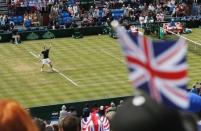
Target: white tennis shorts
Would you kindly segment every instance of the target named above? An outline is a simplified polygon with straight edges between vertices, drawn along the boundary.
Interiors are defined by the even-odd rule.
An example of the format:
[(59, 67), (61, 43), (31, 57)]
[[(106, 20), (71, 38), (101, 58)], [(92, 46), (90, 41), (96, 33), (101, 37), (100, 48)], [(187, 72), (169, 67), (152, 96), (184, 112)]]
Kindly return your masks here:
[(42, 59), (42, 64), (50, 64), (51, 62), (52, 61), (48, 58), (44, 59)]

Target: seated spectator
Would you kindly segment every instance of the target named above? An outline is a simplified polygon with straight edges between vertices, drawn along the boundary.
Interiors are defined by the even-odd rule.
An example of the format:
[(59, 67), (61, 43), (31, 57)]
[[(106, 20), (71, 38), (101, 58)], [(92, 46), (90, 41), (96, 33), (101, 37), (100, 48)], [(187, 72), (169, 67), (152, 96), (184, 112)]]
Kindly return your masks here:
[(49, 125), (50, 126), (46, 126), (46, 130), (44, 131), (55, 131), (53, 127)]
[(118, 107), (117, 105), (118, 108), (121, 107), (124, 101), (125, 100), (120, 100)]
[(39, 15), (38, 16), (36, 12), (33, 13), (32, 14), (32, 24), (35, 26), (39, 26), (40, 25), (39, 18), (38, 19)]
[(18, 32), (19, 31), (13, 30), (12, 32), (12, 36), (11, 40), (13, 44), (20, 44), (21, 42), (20, 36)]
[(132, 25), (131, 27), (130, 25), (130, 31), (132, 34), (133, 35), (138, 35), (139, 30), (136, 26)]
[(170, 33), (167, 31), (173, 32), (179, 34), (183, 33), (184, 32), (184, 28), (182, 23), (180, 22), (175, 22), (173, 21), (169, 23), (165, 23), (164, 22), (163, 27), (165, 34), (166, 34)]
[(170, 20), (172, 21), (169, 23), (168, 22), (167, 30), (174, 32), (175, 32), (176, 28), (176, 24), (175, 24), (174, 20)]
[(91, 113), (97, 113), (99, 111), (99, 107), (97, 103), (93, 103), (95, 104), (91, 107)]
[(142, 27), (145, 21), (145, 19), (143, 15), (141, 13), (139, 17), (139, 21), (141, 25), (141, 27)]
[(24, 15), (24, 19), (23, 23), (24, 27), (29, 28), (31, 26), (31, 22), (32, 18), (31, 19), (30, 15)]
[(164, 14), (163, 13), (160, 13), (156, 14), (156, 21), (161, 22), (165, 21), (164, 20)]
[(117, 112), (112, 120), (111, 125), (111, 130), (114, 131), (197, 131), (197, 127), (195, 119), (193, 119), (193, 117), (189, 115), (189, 116), (183, 114), (181, 115), (178, 111), (171, 109), (168, 108), (162, 105), (157, 103), (150, 98), (149, 97), (141, 96), (137, 96), (131, 99), (130, 99), (123, 104), (123, 106), (118, 109)]
[(51, 125), (51, 121), (49, 120), (44, 121), (46, 122), (46, 131), (54, 131), (53, 125)]
[(105, 131), (109, 131), (110, 129), (110, 125), (108, 119), (103, 115), (101, 115), (97, 113), (91, 113), (87, 112), (82, 114), (86, 114), (87, 117), (83, 117), (81, 120), (81, 131), (92, 131), (90, 130), (97, 131), (101, 131), (99, 130)]
[(59, 127), (59, 131), (80, 131), (80, 119), (74, 116), (70, 116), (66, 117), (60, 122)]
[(54, 131), (59, 131), (59, 127), (58, 124), (54, 124), (52, 125), (54, 129)]
[(105, 111), (104, 106), (100, 106), (100, 107), (98, 112), (99, 116), (105, 116)]
[(14, 29), (15, 25), (16, 24), (12, 21), (10, 21), (8, 25), (10, 27), (8, 29), (12, 31)]
[(94, 25), (94, 21), (92, 15), (85, 15), (81, 23), (82, 26), (89, 26)]
[(99, 10), (97, 6), (96, 6), (94, 11), (93, 12), (93, 18), (98, 19), (99, 15)]
[(77, 112), (75, 108), (76, 107), (70, 106), (69, 109), (69, 114), (75, 116), (77, 116)]
[(200, 88), (196, 88), (196, 85), (192, 85), (194, 86), (192, 87), (190, 92), (197, 94), (199, 94), (199, 90), (198, 89)]
[(150, 5), (149, 3), (148, 10), (153, 12), (155, 9), (155, 8), (151, 3)]
[(116, 108), (117, 109), (114, 103), (112, 101), (110, 105), (110, 106), (106, 111), (106, 117), (111, 121), (116, 112)]
[(176, 25), (176, 33), (180, 33), (179, 34), (183, 33), (184, 30), (183, 25), (181, 22), (178, 22), (174, 25)]
[(111, 102), (110, 106), (107, 110), (107, 112), (112, 111), (116, 111), (116, 106), (114, 102)]
[(35, 118), (33, 119), (38, 128), (39, 131), (46, 131), (46, 125), (44, 121), (42, 119), (38, 118)]
[(31, 116), (28, 113), (19, 103), (13, 100), (0, 100), (0, 130), (3, 131), (38, 131), (37, 127), (36, 126), (32, 120)]
[(64, 104), (61, 109), (63, 110), (61, 110), (59, 116), (60, 114), (59, 118), (60, 120), (64, 118), (70, 114), (66, 111), (66, 106)]

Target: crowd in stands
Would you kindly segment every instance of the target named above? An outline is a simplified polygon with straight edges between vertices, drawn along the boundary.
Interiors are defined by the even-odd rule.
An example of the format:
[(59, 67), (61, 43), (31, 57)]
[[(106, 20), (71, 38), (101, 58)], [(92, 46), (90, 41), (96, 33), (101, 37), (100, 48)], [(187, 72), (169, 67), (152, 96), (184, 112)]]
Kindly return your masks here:
[[(71, 1), (73, 0), (65, 1), (54, 0), (44, 1), (39, 0), (27, 1), (23, 1), (17, 0), (10, 3), (14, 6), (22, 7), (27, 6), (34, 8), (28, 8), (24, 13), (24, 15), (14, 15), (10, 16), (2, 15), (1, 22), (1, 27), (5, 25), (5, 23), (13, 23), (16, 25), (24, 25), (24, 27), (28, 28), (32, 26), (36, 26), (43, 25), (43, 17), (44, 12), (49, 13), (49, 27), (60, 28), (64, 28), (82, 26), (108, 25), (110, 21), (114, 19), (119, 20), (123, 24), (127, 24), (130, 22), (136, 22), (142, 25), (145, 23), (152, 22), (156, 21), (163, 22), (165, 18), (165, 16), (169, 15), (175, 17), (180, 17), (193, 15), (193, 9), (194, 7), (192, 3), (184, 2), (179, 3), (174, 0), (169, 0), (166, 2), (151, 3), (146, 3), (142, 1), (129, 1), (125, 0), (111, 1), (103, 1), (101, 6), (94, 5), (87, 9), (81, 6), (79, 1)], [(197, 11), (198, 13), (200, 9), (198, 7)]]
[(64, 105), (62, 106), (57, 122), (52, 122), (49, 120), (43, 120), (39, 118), (32, 118), (29, 113), (29, 110), (23, 108), (18, 102), (11, 100), (0, 100), (0, 130), (5, 131), (111, 131), (109, 130), (116, 131), (170, 131), (198, 131), (196, 121), (194, 117), (188, 114), (182, 114), (175, 110), (170, 109), (160, 104), (158, 104), (147, 96), (142, 95), (138, 95), (125, 101), (121, 100), (119, 105), (117, 107), (113, 102), (108, 106), (99, 106), (96, 104), (90, 108), (88, 104), (83, 109), (82, 115), (78, 116), (77, 112), (73, 107), (69, 107), (69, 109)]

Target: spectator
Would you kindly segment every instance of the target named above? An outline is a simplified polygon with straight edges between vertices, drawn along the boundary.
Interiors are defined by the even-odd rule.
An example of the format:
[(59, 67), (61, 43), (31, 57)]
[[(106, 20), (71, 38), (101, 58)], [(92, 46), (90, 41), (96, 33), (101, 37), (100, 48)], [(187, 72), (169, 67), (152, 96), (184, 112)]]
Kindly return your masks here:
[(54, 131), (59, 131), (59, 127), (58, 124), (54, 124), (52, 125), (54, 129)]
[(36, 126), (32, 120), (31, 116), (28, 113), (19, 103), (13, 100), (0, 100), (0, 130), (3, 131), (38, 131), (37, 127)]
[(109, 121), (108, 121), (106, 117), (102, 116), (98, 116), (100, 115), (96, 113), (89, 113), (91, 114), (87, 117), (82, 118), (81, 121), (81, 131), (92, 131), (90, 130), (97, 131), (101, 131), (99, 130), (105, 131), (109, 131), (110, 129)]
[(94, 11), (93, 14), (93, 18), (98, 19), (99, 15), (99, 10), (97, 6), (96, 6)]
[(98, 112), (99, 116), (105, 116), (105, 111), (104, 106), (100, 106), (100, 107)]
[(151, 3), (150, 5), (149, 3), (148, 10), (153, 12), (155, 9), (155, 8)]
[(46, 127), (45, 123), (42, 119), (38, 118), (34, 118), (34, 121), (37, 126), (39, 130), (40, 131), (46, 131)]
[(91, 6), (88, 12), (89, 15), (93, 15), (94, 10), (93, 6)]
[(195, 84), (194, 86), (193, 84), (193, 86), (190, 92), (197, 94), (199, 94), (199, 90), (198, 89)]
[(69, 116), (67, 117), (66, 117), (60, 122), (59, 127), (59, 131), (80, 131), (80, 121), (77, 117), (73, 116)]
[(73, 8), (70, 4), (68, 7), (68, 12), (69, 12), (72, 17), (74, 12), (73, 13)]
[(72, 9), (73, 7), (73, 17), (75, 17), (79, 18), (79, 12), (80, 10), (78, 5), (77, 4), (73, 5)]
[(97, 104), (96, 102), (91, 109), (91, 113), (97, 113), (99, 109), (98, 105)]
[(87, 118), (89, 116), (90, 112), (89, 108), (88, 107), (84, 107), (86, 108), (83, 108), (82, 115), (83, 118)]
[(111, 106), (107, 109), (106, 113), (106, 117), (111, 121), (116, 112), (116, 107), (114, 103), (112, 101), (110, 105)]
[(122, 106), (124, 101), (125, 100), (120, 100), (118, 107), (118, 108)]
[(110, 106), (107, 110), (107, 112), (112, 111), (116, 111), (116, 106), (114, 102), (111, 102)]
[(70, 114), (66, 111), (66, 106), (64, 104), (61, 109), (62, 109), (60, 112), (59, 120), (63, 119), (64, 118)]
[(69, 109), (69, 111), (70, 115), (77, 116), (77, 112), (74, 106), (70, 106)]
[(46, 127), (46, 131), (55, 131), (53, 127), (49, 125), (49, 126)]
[(54, 129), (52, 125), (50, 125), (51, 123), (51, 121), (49, 120), (44, 121), (46, 122), (46, 131), (54, 131)]
[(139, 21), (141, 25), (141, 27), (142, 27), (145, 21), (145, 19), (143, 15), (144, 14), (140, 14)]

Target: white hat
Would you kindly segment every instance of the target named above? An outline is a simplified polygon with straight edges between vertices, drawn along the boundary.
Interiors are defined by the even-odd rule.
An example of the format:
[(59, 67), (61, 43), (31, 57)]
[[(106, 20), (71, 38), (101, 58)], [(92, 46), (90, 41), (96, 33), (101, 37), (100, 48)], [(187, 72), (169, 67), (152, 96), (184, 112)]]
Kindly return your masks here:
[(62, 107), (62, 110), (66, 110), (66, 106), (64, 104)]
[(104, 110), (104, 106), (100, 106), (99, 110), (100, 108), (100, 110)]

